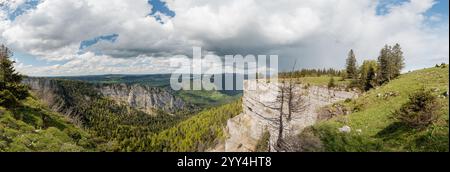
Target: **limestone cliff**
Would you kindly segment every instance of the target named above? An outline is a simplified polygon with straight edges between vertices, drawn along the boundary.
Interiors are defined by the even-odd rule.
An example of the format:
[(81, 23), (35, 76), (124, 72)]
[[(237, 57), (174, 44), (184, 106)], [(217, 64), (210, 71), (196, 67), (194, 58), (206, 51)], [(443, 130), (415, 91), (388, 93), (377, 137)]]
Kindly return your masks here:
[(186, 103), (182, 99), (175, 97), (171, 91), (165, 88), (153, 87), (143, 85), (133, 84), (135, 85), (121, 84), (103, 84), (99, 85), (96, 85), (96, 87), (103, 95), (111, 98), (116, 101), (125, 103), (130, 106), (141, 110), (145, 112), (151, 112), (154, 110), (162, 110), (166, 112), (173, 112), (186, 108)]
[[(278, 93), (278, 84), (259, 82), (256, 89), (250, 90), (248, 86), (250, 82), (256, 82), (254, 81), (246, 81), (245, 83), (243, 99), (243, 113), (234, 118), (230, 119), (227, 123), (227, 129), (228, 136), (225, 142), (224, 151), (229, 152), (244, 152), (253, 151), (257, 143), (265, 131), (270, 132), (271, 137), (270, 142), (275, 144), (278, 134), (278, 128), (266, 119), (278, 116), (278, 112), (268, 107), (272, 106), (275, 99)], [(293, 114), (297, 117), (290, 121), (286, 121), (284, 135), (292, 135), (300, 133), (304, 128), (313, 125), (317, 120), (318, 113), (317, 112), (318, 108), (349, 98), (353, 98), (358, 95), (356, 93), (339, 90), (331, 90), (325, 87), (314, 86), (306, 87), (302, 85), (296, 85), (295, 91), (299, 92), (303, 92), (306, 107), (305, 110), (297, 114)]]
[[(91, 84), (85, 83), (85, 85), (92, 89), (95, 94), (107, 97), (119, 103), (123, 103), (129, 106), (151, 114), (155, 110), (161, 110), (170, 113), (172, 113), (187, 107), (187, 104), (181, 99), (174, 96), (172, 92), (168, 89), (135, 84), (130, 85), (126, 84)], [(25, 78), (23, 83), (28, 85), (42, 99), (50, 105), (54, 110), (68, 114), (70, 114), (70, 109), (61, 109), (61, 107), (68, 107), (64, 105), (70, 104), (70, 97), (65, 97), (63, 89), (58, 81), (58, 80), (47, 78)], [(86, 99), (89, 99), (89, 95), (85, 95)]]

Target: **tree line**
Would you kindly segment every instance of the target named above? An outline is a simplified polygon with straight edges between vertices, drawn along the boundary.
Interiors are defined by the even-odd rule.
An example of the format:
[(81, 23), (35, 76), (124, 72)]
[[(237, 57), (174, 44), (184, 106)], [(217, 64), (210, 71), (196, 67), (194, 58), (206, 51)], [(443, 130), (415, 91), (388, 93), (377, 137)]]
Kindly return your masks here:
[(365, 91), (367, 91), (379, 85), (382, 85), (400, 76), (401, 72), (405, 65), (403, 52), (401, 48), (400, 44), (395, 44), (394, 46), (386, 45), (383, 47), (377, 60), (367, 60), (363, 61), (362, 65), (358, 66), (356, 57), (354, 51), (351, 49), (346, 60), (346, 73), (347, 79), (353, 80), (350, 86), (354, 87), (358, 87)]
[(305, 77), (311, 77), (330, 76), (336, 76), (336, 77), (340, 76), (344, 77), (346, 73), (345, 70), (339, 70), (331, 68), (326, 69), (326, 68), (322, 69), (303, 69), (295, 71), (287, 72), (280, 72), (279, 75), (280, 78), (288, 78), (292, 77), (296, 78)]

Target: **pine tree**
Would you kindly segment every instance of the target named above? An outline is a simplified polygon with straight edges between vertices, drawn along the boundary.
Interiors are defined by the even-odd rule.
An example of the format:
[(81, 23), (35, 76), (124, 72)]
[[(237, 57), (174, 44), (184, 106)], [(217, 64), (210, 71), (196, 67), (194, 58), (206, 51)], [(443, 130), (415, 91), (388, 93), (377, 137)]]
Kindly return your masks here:
[(393, 62), (391, 56), (391, 51), (392, 47), (387, 45), (385, 45), (385, 47), (381, 50), (380, 55), (378, 58), (378, 64), (379, 68), (378, 73), (378, 80), (380, 84), (382, 84), (390, 81), (393, 77), (392, 78), (393, 68)]
[(348, 57), (346, 61), (346, 65), (347, 77), (350, 79), (357, 79), (357, 64), (355, 55), (353, 51), (354, 50), (350, 50)]
[(12, 53), (6, 46), (2, 45), (0, 47), (0, 105), (9, 107), (13, 107), (17, 106), (18, 102), (17, 100), (21, 100), (26, 98), (29, 94), (28, 89), (25, 85), (21, 84), (22, 76), (16, 72), (13, 65), (15, 63), (9, 59), (12, 55)]
[(388, 82), (397, 77), (401, 75), (401, 71), (404, 67), (405, 63), (404, 62), (404, 58), (403, 53), (399, 44), (396, 44), (394, 47), (386, 45), (385, 46), (381, 51), (380, 55), (378, 59), (379, 70), (378, 73), (378, 79), (381, 85), (382, 84)]
[(366, 91), (367, 91), (375, 87), (376, 85), (376, 73), (378, 68), (377, 61), (373, 60), (365, 60), (362, 65), (360, 69), (360, 77), (361, 75), (360, 82), (361, 88)]
[(15, 72), (14, 66), (12, 65), (16, 62), (10, 60), (9, 58), (12, 56), (12, 52), (6, 47), (2, 45), (0, 47), (0, 74), (1, 74), (0, 78), (1, 78), (3, 82), (10, 83), (20, 83), (22, 79), (22, 76)]
[(399, 44), (396, 44), (392, 49), (391, 55), (392, 55), (393, 66), (392, 77), (394, 78), (398, 77), (401, 73), (401, 71), (404, 67), (405, 63), (404, 62), (404, 58), (403, 53)]

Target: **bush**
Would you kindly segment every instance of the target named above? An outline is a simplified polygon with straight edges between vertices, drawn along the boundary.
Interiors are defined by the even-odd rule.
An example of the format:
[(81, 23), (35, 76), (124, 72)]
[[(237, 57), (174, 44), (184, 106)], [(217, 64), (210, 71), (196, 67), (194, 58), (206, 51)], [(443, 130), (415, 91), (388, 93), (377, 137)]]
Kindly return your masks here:
[(295, 152), (323, 152), (324, 150), (324, 146), (321, 140), (318, 136), (315, 135), (314, 130), (312, 127), (306, 127), (300, 134), (293, 137), (290, 137), (286, 139), (290, 146), (290, 150), (288, 151)]
[(67, 134), (70, 137), (76, 142), (77, 142), (81, 139), (83, 138), (80, 132), (74, 128), (69, 127), (69, 128), (64, 129), (63, 132)]
[(3, 90), (1, 91), (0, 92), (0, 106), (9, 107), (17, 107), (19, 104), (19, 102), (15, 96), (8, 90)]
[(350, 89), (348, 90), (356, 88), (360, 89), (361, 86), (359, 80), (354, 80), (356, 79), (352, 80), (351, 81), (347, 87), (347, 89)]
[(403, 123), (413, 128), (421, 129), (426, 127), (433, 123), (438, 118), (438, 114), (437, 109), (438, 111), (440, 105), (437, 100), (436, 96), (433, 95), (431, 91), (427, 91), (423, 88), (409, 97), (409, 102), (403, 105), (399, 110), (394, 113), (394, 117), (399, 120)]
[(333, 76), (329, 81), (328, 86), (329, 89), (336, 87), (335, 80)]
[(11, 90), (10, 91), (18, 100), (22, 100), (26, 99), (29, 95), (28, 88), (28, 86), (18, 83), (8, 83), (6, 87), (7, 90)]
[(266, 130), (265, 131), (262, 136), (260, 140), (258, 142), (255, 148), (255, 152), (268, 152), (270, 151), (269, 148), (270, 132)]

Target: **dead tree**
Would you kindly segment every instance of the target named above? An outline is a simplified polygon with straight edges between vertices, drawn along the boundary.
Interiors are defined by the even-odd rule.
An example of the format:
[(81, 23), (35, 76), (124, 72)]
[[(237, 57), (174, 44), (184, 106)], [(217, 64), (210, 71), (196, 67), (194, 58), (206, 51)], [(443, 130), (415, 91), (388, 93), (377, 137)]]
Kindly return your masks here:
[(274, 101), (267, 104), (261, 103), (264, 107), (277, 112), (277, 116), (268, 116), (265, 114), (261, 114), (255, 113), (268, 122), (274, 128), (278, 129), (278, 135), (276, 143), (273, 147), (276, 151), (289, 151), (289, 145), (283, 142), (284, 136), (284, 132), (287, 128), (287, 123), (296, 118), (302, 117), (298, 116), (301, 112), (305, 111), (307, 106), (305, 93), (301, 89), (301, 85), (296, 83), (291, 77), (290, 79), (281, 81), (277, 83), (277, 95)]
[(289, 147), (284, 141), (284, 136), (285, 124), (297, 118), (301, 118), (300, 114), (306, 110), (307, 106), (305, 93), (301, 90), (299, 85), (291, 78), (287, 81), (283, 81), (279, 86), (279, 94), (276, 100), (275, 104), (279, 104), (278, 128), (278, 133), (279, 133), (277, 141), (277, 147), (278, 151), (288, 151)]

